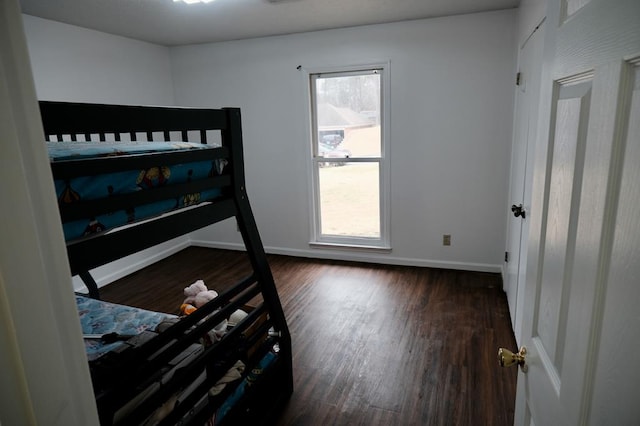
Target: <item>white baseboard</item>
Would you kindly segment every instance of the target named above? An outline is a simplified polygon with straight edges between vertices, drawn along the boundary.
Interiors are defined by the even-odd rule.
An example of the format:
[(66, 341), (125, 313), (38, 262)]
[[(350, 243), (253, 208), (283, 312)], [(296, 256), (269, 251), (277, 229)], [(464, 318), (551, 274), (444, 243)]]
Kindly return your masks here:
[[(183, 237), (146, 250), (129, 256), (93, 270), (91, 272), (94, 279), (100, 288), (117, 280), (138, 271), (178, 252), (186, 248), (190, 245), (189, 239)], [(82, 292), (87, 291), (82, 281), (79, 277), (74, 277), (74, 290)]]
[[(386, 254), (378, 256), (372, 256), (370, 252), (347, 252), (334, 250), (330, 251), (319, 249), (311, 249), (307, 250), (291, 249), (272, 247), (265, 247), (265, 251), (270, 254), (274, 254), (310, 258), (352, 261), (370, 263), (409, 266), (428, 267), (435, 268), (461, 270), (483, 272), (502, 273), (502, 265), (445, 261), (396, 257)], [(238, 243), (225, 243), (200, 240), (191, 240), (191, 245), (195, 246), (240, 251), (245, 251), (245, 245)]]

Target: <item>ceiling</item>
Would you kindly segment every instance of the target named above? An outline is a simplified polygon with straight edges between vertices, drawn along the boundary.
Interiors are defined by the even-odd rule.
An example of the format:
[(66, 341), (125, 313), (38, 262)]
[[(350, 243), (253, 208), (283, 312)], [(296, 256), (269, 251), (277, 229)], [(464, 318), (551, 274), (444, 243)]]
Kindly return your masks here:
[(30, 15), (109, 33), (169, 46), (223, 41), (294, 33), (371, 24), (498, 10), (517, 7), (520, 0), (216, 0), (207, 4), (193, 4), (177, 3), (172, 0), (20, 0), (23, 13)]

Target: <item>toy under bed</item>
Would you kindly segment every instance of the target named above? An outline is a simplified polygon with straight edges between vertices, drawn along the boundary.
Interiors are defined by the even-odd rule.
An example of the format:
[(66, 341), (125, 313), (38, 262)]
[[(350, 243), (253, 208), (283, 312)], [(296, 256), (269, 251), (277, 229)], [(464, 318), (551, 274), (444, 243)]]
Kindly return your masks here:
[[(145, 191), (207, 179), (221, 174), (225, 164), (224, 160), (217, 159), (179, 164), (165, 164), (161, 162), (150, 167), (126, 170), (104, 174), (94, 174), (66, 179), (57, 179), (53, 182), (60, 207), (76, 203), (84, 203), (105, 198)], [(215, 199), (220, 193), (220, 189), (214, 188), (198, 192), (182, 193), (163, 199), (139, 205), (131, 204), (122, 209), (107, 212), (90, 217), (63, 221), (63, 228), (66, 241), (102, 232), (123, 225), (159, 215), (166, 212)], [(138, 155), (184, 151), (205, 150), (215, 148), (207, 144), (184, 142), (46, 142), (51, 162), (68, 161), (79, 161), (129, 155)]]

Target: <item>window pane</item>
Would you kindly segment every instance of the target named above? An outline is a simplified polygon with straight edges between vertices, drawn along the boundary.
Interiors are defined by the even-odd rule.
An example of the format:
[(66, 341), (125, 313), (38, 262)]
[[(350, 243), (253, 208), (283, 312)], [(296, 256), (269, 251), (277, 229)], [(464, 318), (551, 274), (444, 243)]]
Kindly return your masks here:
[[(338, 76), (318, 76), (315, 80), (315, 110), (317, 122), (317, 155), (323, 157), (348, 154), (349, 157), (380, 157), (381, 153), (380, 112), (380, 88), (381, 80), (379, 71), (374, 70), (360, 75)], [(339, 149), (343, 153), (336, 153)]]
[(321, 230), (321, 235), (380, 238), (380, 212), (379, 163), (325, 163), (323, 167), (319, 168), (319, 183)]

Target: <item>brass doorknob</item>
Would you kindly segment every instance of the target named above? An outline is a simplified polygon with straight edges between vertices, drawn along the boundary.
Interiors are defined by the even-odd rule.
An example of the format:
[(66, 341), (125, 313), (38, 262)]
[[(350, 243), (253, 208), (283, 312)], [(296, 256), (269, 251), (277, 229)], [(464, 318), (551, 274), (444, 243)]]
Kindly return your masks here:
[(498, 353), (498, 361), (501, 367), (509, 367), (515, 364), (519, 365), (522, 369), (522, 370), (526, 372), (525, 358), (527, 351), (524, 346), (520, 348), (519, 353), (514, 353), (507, 349), (503, 348), (499, 348)]

